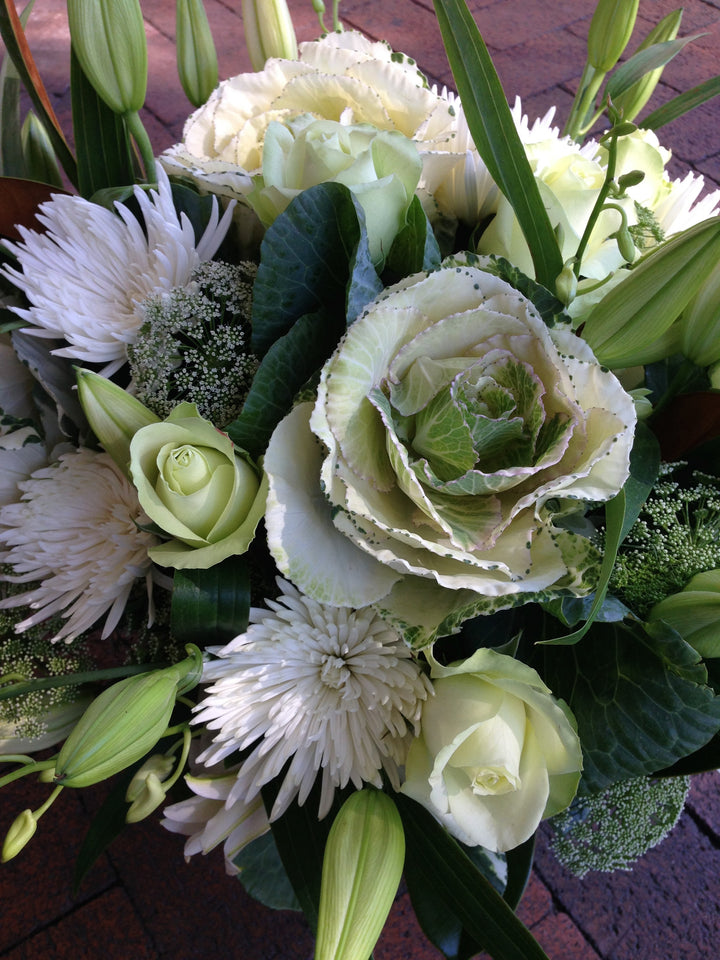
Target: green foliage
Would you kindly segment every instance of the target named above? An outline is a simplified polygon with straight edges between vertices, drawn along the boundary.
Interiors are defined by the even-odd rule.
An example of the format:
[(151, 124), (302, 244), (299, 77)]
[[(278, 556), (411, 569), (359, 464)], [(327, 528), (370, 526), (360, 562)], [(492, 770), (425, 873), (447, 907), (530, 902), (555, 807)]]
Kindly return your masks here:
[(673, 828), (681, 815), (690, 785), (690, 777), (671, 777), (657, 780), (641, 777), (615, 783), (602, 794), (577, 798), (568, 809), (550, 821), (553, 832), (552, 849), (558, 860), (580, 879), (592, 870), (607, 872), (632, 869), (633, 863), (647, 851), (661, 842)]

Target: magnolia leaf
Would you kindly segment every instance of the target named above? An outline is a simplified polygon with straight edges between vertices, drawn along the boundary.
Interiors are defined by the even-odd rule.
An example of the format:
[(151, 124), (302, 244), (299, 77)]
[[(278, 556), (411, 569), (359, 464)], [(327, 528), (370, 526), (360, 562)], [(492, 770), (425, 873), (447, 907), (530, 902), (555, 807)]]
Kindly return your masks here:
[(262, 357), (277, 339), (286, 333), (298, 318), (325, 308), (329, 316), (339, 315), (351, 322), (364, 306), (381, 291), (382, 285), (370, 259), (363, 211), (348, 188), (338, 183), (323, 183), (302, 192), (269, 227), (262, 242), (260, 264), (253, 292), (252, 349)]
[(67, 192), (55, 187), (34, 181), (2, 176), (0, 180), (0, 234), (15, 240), (22, 240), (15, 225), (21, 225), (31, 229), (42, 230), (41, 224), (35, 219), (38, 204), (50, 200), (52, 194)]
[(538, 281), (551, 291), (555, 291), (555, 282), (564, 267), (557, 240), (541, 198), (538, 186), (528, 160), (500, 82), (484, 42), (464, 0), (434, 0), (445, 47), (472, 138), (491, 175), (511, 204), (529, 247)]
[(227, 643), (247, 629), (250, 604), (250, 580), (247, 560), (244, 556), (229, 558), (207, 569), (184, 569), (175, 571), (172, 596), (171, 617), (171, 632), (180, 643), (202, 642), (202, 646)]
[(720, 74), (681, 94), (664, 104), (640, 121), (640, 125), (645, 128), (656, 130), (677, 119), (698, 106), (720, 95)]
[(704, 35), (697, 34), (689, 37), (680, 38), (654, 44), (638, 52), (621, 65), (614, 73), (606, 85), (604, 100), (608, 97), (614, 102), (616, 98), (627, 91), (649, 73), (664, 66), (685, 48), (687, 44)]
[(707, 671), (696, 651), (663, 623), (648, 625), (645, 630), (638, 624), (596, 624), (584, 639), (570, 650), (545, 647), (543, 677), (555, 695), (566, 700), (577, 721), (584, 759), (581, 789), (591, 793), (599, 792), (618, 780), (648, 775), (665, 768), (704, 746), (720, 730), (720, 701), (707, 682)]
[(300, 911), (301, 907), (291, 885), (279, 854), (273, 833), (267, 832), (242, 848), (232, 861), (240, 872), (238, 877), (244, 888), (252, 897), (271, 909)]
[(720, 393), (711, 391), (702, 391), (675, 396), (666, 407), (657, 422), (656, 427), (663, 457), (667, 461), (675, 461), (685, 458), (687, 454), (702, 444), (720, 437)]

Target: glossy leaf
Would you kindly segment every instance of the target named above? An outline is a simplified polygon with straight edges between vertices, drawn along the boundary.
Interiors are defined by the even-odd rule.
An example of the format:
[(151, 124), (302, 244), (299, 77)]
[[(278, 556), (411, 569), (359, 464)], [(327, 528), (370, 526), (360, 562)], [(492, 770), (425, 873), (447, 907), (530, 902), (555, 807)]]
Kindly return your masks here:
[(289, 881), (278, 851), (273, 832), (268, 832), (243, 847), (233, 860), (234, 865), (240, 870), (238, 878), (247, 892), (262, 904), (272, 909), (300, 911), (301, 907)]
[(505, 97), (501, 84), (483, 40), (464, 0), (433, 0), (448, 58), (462, 103), (470, 132), (477, 148), (491, 175), (511, 204), (531, 252), (537, 280), (551, 291), (555, 291), (555, 281), (563, 267), (558, 243), (541, 199), (538, 187)]
[(232, 557), (208, 569), (184, 569), (175, 571), (171, 612), (171, 631), (179, 642), (195, 642), (205, 646), (212, 644), (225, 644), (247, 629), (250, 604), (250, 582), (248, 565), (246, 557)]
[(14, 240), (20, 240), (21, 236), (15, 228), (18, 224), (38, 231), (42, 229), (35, 216), (39, 204), (50, 199), (52, 194), (65, 192), (49, 185), (30, 180), (18, 179), (11, 177), (1, 177), (0, 182), (0, 234)]
[(720, 393), (708, 391), (677, 395), (662, 412), (656, 427), (660, 441), (663, 459), (670, 461), (682, 459), (697, 447), (720, 436)]

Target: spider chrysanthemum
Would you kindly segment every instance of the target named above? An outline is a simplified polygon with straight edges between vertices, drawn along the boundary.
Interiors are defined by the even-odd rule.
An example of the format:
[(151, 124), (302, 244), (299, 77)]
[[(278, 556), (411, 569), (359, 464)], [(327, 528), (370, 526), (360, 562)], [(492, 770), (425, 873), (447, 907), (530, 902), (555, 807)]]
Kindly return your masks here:
[(39, 206), (37, 217), (45, 229), (42, 233), (18, 227), (23, 242), (5, 244), (17, 259), (19, 269), (6, 267), (1, 271), (27, 296), (30, 308), (10, 308), (30, 325), (23, 331), (39, 337), (66, 340), (68, 344), (52, 351), (58, 355), (92, 363), (105, 364), (107, 376), (125, 363), (127, 344), (132, 343), (143, 320), (140, 304), (149, 296), (186, 284), (199, 264), (212, 258), (225, 236), (232, 216), (230, 207), (220, 219), (216, 199), (206, 229), (197, 244), (192, 224), (185, 214), (176, 212), (167, 175), (158, 167), (158, 190), (133, 189), (142, 214), (142, 223), (124, 203), (115, 203), (116, 213), (78, 196), (58, 194)]
[(329, 812), (335, 788), (352, 783), (358, 790), (365, 783), (382, 785), (381, 770), (399, 788), (398, 767), (403, 764), (409, 743), (416, 734), (422, 705), (432, 689), (418, 662), (392, 628), (369, 607), (360, 610), (324, 605), (304, 596), (288, 583), (279, 579), (282, 592), (277, 601), (267, 601), (268, 609), (252, 608), (248, 631), (214, 653), (220, 658), (206, 665), (203, 680), (214, 681), (197, 707), (196, 723), (204, 723), (215, 739), (198, 759), (209, 766), (238, 751), (252, 748), (241, 765), (228, 800), (250, 802), (264, 785), (284, 772), (284, 778), (269, 818), (279, 818), (295, 798), (303, 805), (319, 774), (321, 778), (320, 818)]
[(22, 499), (0, 507), (0, 562), (10, 565), (13, 572), (4, 578), (11, 582), (33, 584), (27, 592), (13, 594), (0, 602), (0, 609), (28, 605), (33, 613), (14, 627), (17, 633), (59, 614), (67, 620), (52, 639), (70, 641), (92, 627), (101, 617), (106, 616), (102, 637), (107, 637), (119, 621), (136, 578), (144, 578), (150, 586), (151, 563), (147, 552), (158, 540), (137, 525), (149, 522), (140, 507), (135, 489), (116, 466), (108, 454), (82, 449), (62, 455), (54, 465), (38, 470), (18, 485)]

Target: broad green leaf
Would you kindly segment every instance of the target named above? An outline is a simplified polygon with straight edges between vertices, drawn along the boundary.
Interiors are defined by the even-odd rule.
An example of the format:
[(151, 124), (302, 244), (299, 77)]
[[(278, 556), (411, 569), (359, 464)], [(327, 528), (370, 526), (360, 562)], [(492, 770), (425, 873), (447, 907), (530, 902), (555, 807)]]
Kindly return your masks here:
[(262, 357), (277, 339), (286, 333), (298, 318), (324, 308), (328, 314), (351, 322), (364, 306), (381, 291), (382, 285), (370, 259), (362, 209), (346, 186), (335, 183), (323, 183), (302, 192), (274, 222), (266, 232), (261, 249), (261, 261), (254, 286), (252, 349)]
[(344, 318), (342, 314), (329, 315), (324, 311), (301, 317), (285, 335), (276, 340), (264, 357), (257, 371), (240, 415), (225, 430), (235, 444), (243, 448), (256, 458), (263, 453), (276, 426), (290, 410), (298, 390), (315, 374), (335, 348), (344, 328)]
[(406, 225), (397, 235), (385, 262), (383, 276), (387, 280), (399, 279), (421, 271), (427, 271), (439, 266), (441, 259), (440, 251), (433, 232), (419, 198), (415, 194), (408, 210)]
[(236, 855), (233, 862), (240, 872), (238, 878), (247, 892), (255, 899), (271, 909), (301, 911), (301, 906), (294, 892), (282, 863), (273, 834), (268, 832), (249, 843)]
[(90, 198), (99, 190), (130, 185), (135, 180), (130, 143), (124, 120), (112, 111), (99, 96), (83, 72), (74, 52), (71, 48), (71, 96), (74, 133), (77, 157), (79, 189), (83, 197)]
[(701, 33), (693, 36), (671, 40), (654, 44), (632, 56), (615, 71), (605, 87), (605, 95), (615, 102), (616, 98), (625, 93), (649, 73), (663, 67), (679, 53), (683, 50), (686, 45), (699, 38)]
[(720, 94), (720, 75), (717, 75), (667, 102), (640, 121), (641, 126), (648, 129), (656, 130), (677, 119), (698, 106), (712, 99)]
[(171, 615), (171, 631), (178, 641), (198, 643), (202, 646), (227, 643), (247, 628), (250, 604), (250, 581), (247, 557), (232, 557), (208, 569), (188, 569), (176, 570), (173, 583)]
[(707, 672), (698, 654), (675, 633), (663, 624), (653, 624), (644, 630), (640, 624), (596, 624), (582, 641), (569, 649), (546, 647), (543, 677), (556, 695), (567, 701), (577, 721), (584, 759), (581, 790), (592, 793), (601, 791), (617, 780), (651, 774), (668, 767), (705, 745), (720, 730), (720, 700), (707, 683)]
[(489, 53), (464, 0), (434, 0), (444, 44), (473, 140), (491, 175), (511, 204), (529, 247), (538, 281), (551, 291), (555, 291), (555, 282), (563, 267), (557, 240), (541, 199), (540, 193)]
[(584, 625), (569, 635), (539, 642), (546, 644), (569, 645), (578, 643), (586, 634), (604, 606), (608, 586), (619, 547), (635, 522), (658, 476), (660, 461), (659, 447), (656, 438), (640, 420), (637, 425), (630, 460), (630, 476), (620, 492), (605, 505), (606, 531), (603, 559), (594, 598)]
[(456, 917), (466, 934), (496, 960), (548, 960), (544, 951), (490, 882), (477, 868), (456, 842), (428, 811), (414, 801), (401, 795), (396, 798), (406, 832), (406, 876), (412, 900), (412, 889), (431, 890), (437, 901), (452, 916)]
[(0, 36), (20, 78), (27, 91), (37, 114), (51, 139), (55, 152), (68, 178), (73, 185), (77, 187), (77, 169), (75, 160), (68, 146), (27, 43), (20, 19), (16, 13), (14, 0), (0, 0)]
[(680, 759), (670, 766), (657, 772), (657, 776), (673, 776), (694, 775), (705, 772), (716, 771), (720, 766), (720, 735), (716, 734), (706, 744), (690, 754)]
[(716, 217), (704, 221), (675, 236), (654, 250), (645, 258), (593, 308), (584, 325), (582, 335), (592, 348), (600, 363), (615, 368), (650, 363), (663, 358), (667, 353), (657, 343), (716, 267), (720, 254), (720, 220)]

